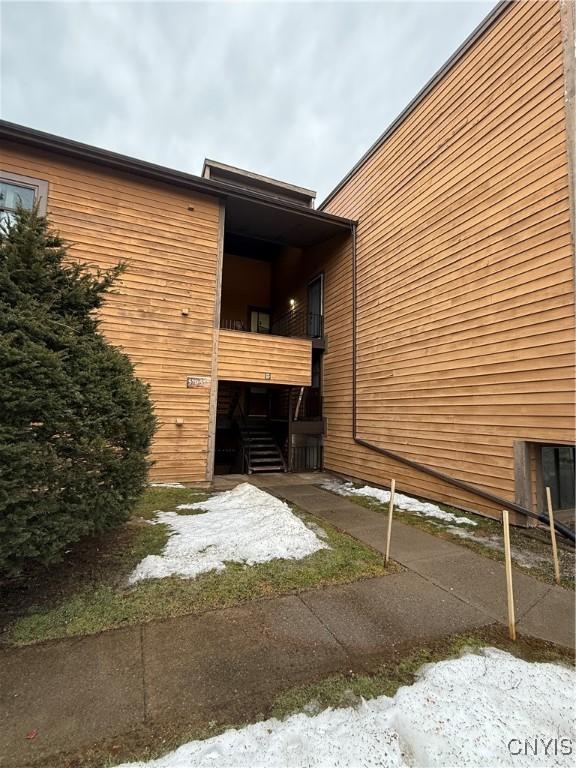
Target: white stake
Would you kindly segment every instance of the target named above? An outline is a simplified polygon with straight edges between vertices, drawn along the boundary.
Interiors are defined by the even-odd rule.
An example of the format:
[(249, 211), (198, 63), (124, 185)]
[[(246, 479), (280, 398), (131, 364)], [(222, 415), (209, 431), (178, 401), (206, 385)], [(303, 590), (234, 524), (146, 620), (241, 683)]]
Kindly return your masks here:
[(508, 510), (502, 510), (502, 519), (504, 540), (505, 562), (508, 608), (508, 619), (510, 640), (516, 641), (515, 615), (512, 577), (512, 566), (510, 541), (509, 520), (509, 514)]
[(552, 505), (551, 492), (549, 487), (546, 487), (546, 493), (548, 512), (552, 549), (555, 577), (556, 584), (561, 584), (560, 571), (557, 548), (556, 535), (554, 524), (554, 514)]
[(389, 560), (392, 528), (392, 523), (393, 511), (395, 495), (395, 480), (391, 479), (389, 507), (388, 516), (387, 535), (385, 557), (385, 565), (387, 565)]

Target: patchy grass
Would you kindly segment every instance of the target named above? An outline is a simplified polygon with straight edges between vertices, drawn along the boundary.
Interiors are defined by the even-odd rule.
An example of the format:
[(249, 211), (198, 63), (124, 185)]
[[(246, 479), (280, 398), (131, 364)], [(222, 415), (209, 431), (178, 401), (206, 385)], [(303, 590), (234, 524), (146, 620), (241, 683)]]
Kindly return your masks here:
[(574, 665), (574, 657), (570, 651), (542, 641), (519, 637), (515, 643), (511, 641), (503, 629), (494, 625), (471, 633), (462, 634), (434, 643), (402, 651), (393, 659), (381, 665), (373, 675), (336, 675), (320, 682), (294, 688), (279, 696), (271, 710), (270, 716), (281, 719), (300, 711), (315, 713), (327, 708), (337, 708), (356, 705), (363, 699), (369, 699), (384, 695), (393, 696), (400, 687), (414, 683), (420, 670), (423, 665), (457, 657), (466, 652), (477, 652), (481, 647), (495, 646), (527, 661), (556, 662)]
[(460, 656), (463, 652), (474, 652), (485, 646), (498, 647), (528, 661), (564, 663), (574, 665), (573, 654), (543, 641), (520, 637), (515, 644), (509, 640), (504, 629), (495, 625), (478, 631), (441, 639), (424, 645), (396, 648), (390, 658), (371, 674), (359, 674), (335, 675), (316, 682), (288, 689), (267, 701), (245, 702), (250, 710), (257, 713), (248, 720), (240, 703), (237, 715), (214, 720), (197, 716), (188, 722), (152, 722), (86, 750), (65, 755), (54, 756), (49, 760), (33, 763), (36, 768), (107, 768), (125, 762), (153, 760), (192, 740), (210, 738), (230, 728), (237, 728), (247, 725), (249, 721), (263, 720), (272, 717), (282, 719), (298, 712), (315, 714), (328, 707), (338, 708), (357, 705), (362, 698), (369, 699), (384, 695), (392, 697), (401, 686), (410, 685), (416, 680), (422, 665)]
[[(26, 645), (57, 638), (85, 635), (123, 626), (232, 606), (252, 600), (275, 597), (303, 590), (378, 576), (398, 570), (394, 563), (385, 569), (381, 554), (322, 522), (330, 549), (321, 550), (301, 560), (275, 560), (251, 566), (230, 562), (224, 571), (203, 574), (194, 579), (167, 578), (143, 581), (129, 587), (126, 577), (147, 554), (160, 554), (170, 533), (165, 525), (151, 525), (147, 522), (158, 509), (171, 510), (178, 504), (201, 500), (207, 495), (195, 490), (152, 488), (146, 492), (127, 525), (98, 539), (82, 543), (78, 551), (72, 552), (66, 561), (33, 579), (31, 583), (8, 585), (5, 595), (7, 625), (3, 637), (4, 641), (16, 645)], [(311, 516), (295, 509), (298, 515), (312, 527), (317, 524)]]
[[(165, 511), (169, 510), (178, 511), (176, 507), (181, 504), (187, 504), (205, 500), (209, 495), (207, 492), (192, 488), (175, 488), (149, 487), (139, 501), (133, 513), (132, 517), (150, 520), (154, 518), (157, 511)], [(194, 510), (185, 510), (183, 514), (194, 514)]]
[[(429, 533), (451, 541), (497, 561), (504, 561), (502, 534), (502, 527), (499, 521), (436, 502), (433, 502), (442, 510), (458, 516), (466, 516), (475, 522), (477, 526), (459, 525), (434, 518), (429, 518), (395, 508), (394, 519), (419, 528)], [(549, 534), (539, 528), (522, 528), (511, 526), (511, 537), (512, 557), (515, 567), (546, 583), (554, 584), (554, 572)], [(562, 540), (557, 536), (562, 587), (575, 590), (576, 584), (576, 556), (573, 548), (563, 544)], [(344, 497), (370, 510), (388, 514), (388, 506), (371, 497), (351, 495)], [(423, 502), (430, 501), (420, 497), (412, 496)], [(355, 488), (365, 485), (356, 483)]]

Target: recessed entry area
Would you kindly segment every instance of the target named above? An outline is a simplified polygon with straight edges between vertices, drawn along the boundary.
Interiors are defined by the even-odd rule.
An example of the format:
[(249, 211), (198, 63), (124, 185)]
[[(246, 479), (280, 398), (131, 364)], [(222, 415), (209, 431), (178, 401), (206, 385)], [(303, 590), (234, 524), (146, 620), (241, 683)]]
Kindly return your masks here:
[(313, 471), (322, 469), (323, 424), (319, 389), (311, 387), (297, 387), (278, 385), (253, 384), (219, 380), (216, 432), (214, 474), (224, 474), (298, 471)]
[(315, 269), (315, 259), (300, 248), (280, 245), (270, 242), (228, 233), (225, 238), (222, 279), (221, 310), (221, 328), (228, 330), (306, 338), (319, 339), (323, 336), (323, 276), (319, 267)]

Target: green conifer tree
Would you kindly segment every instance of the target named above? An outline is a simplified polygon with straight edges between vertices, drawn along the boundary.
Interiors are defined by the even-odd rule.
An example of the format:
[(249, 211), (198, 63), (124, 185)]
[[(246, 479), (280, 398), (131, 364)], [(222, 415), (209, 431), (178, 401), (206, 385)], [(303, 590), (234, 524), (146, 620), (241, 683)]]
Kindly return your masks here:
[(67, 258), (65, 244), (37, 211), (19, 211), (12, 221), (0, 224), (0, 573), (17, 574), (33, 562), (49, 563), (58, 559), (69, 545), (84, 536), (118, 525), (127, 518), (147, 479), (148, 451), (156, 424), (146, 385), (136, 378), (129, 357), (108, 343), (99, 331), (96, 311), (124, 268), (121, 264), (105, 272), (96, 272)]

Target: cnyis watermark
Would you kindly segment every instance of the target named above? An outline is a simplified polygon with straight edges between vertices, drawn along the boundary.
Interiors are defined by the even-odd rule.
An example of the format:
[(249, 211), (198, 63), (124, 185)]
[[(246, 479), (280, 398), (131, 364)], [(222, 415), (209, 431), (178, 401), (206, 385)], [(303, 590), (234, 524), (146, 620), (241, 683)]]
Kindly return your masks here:
[(572, 739), (567, 737), (532, 736), (521, 738), (513, 738), (508, 741), (507, 746), (509, 753), (513, 756), (542, 756), (546, 757), (567, 756), (574, 754), (574, 743)]

